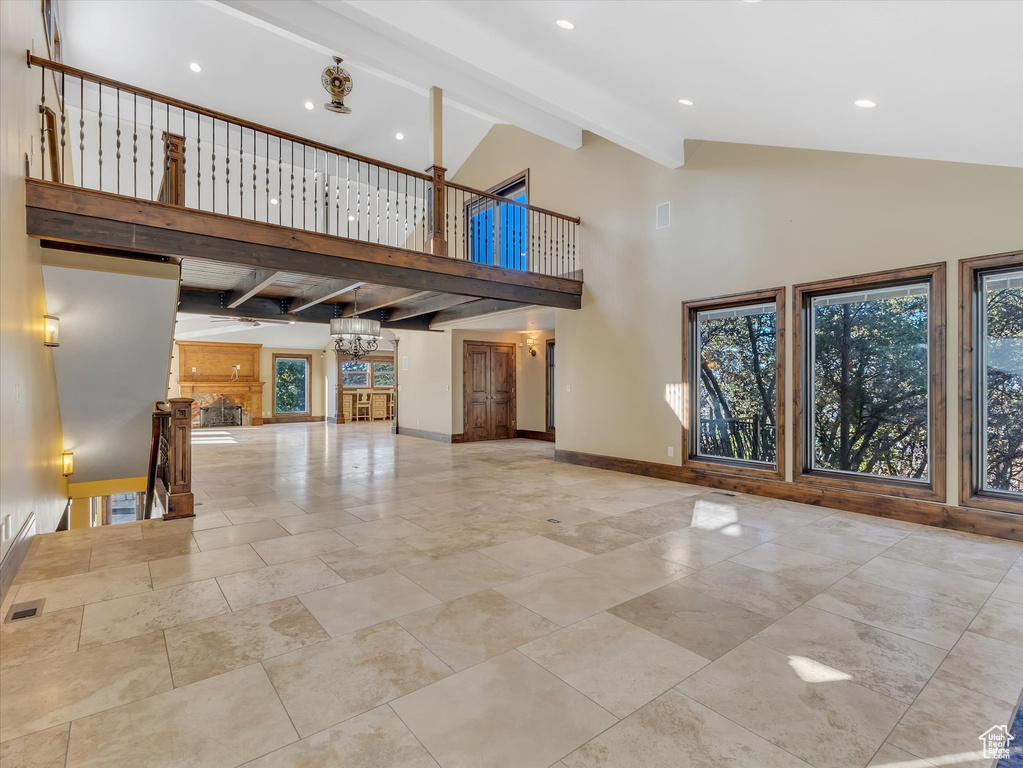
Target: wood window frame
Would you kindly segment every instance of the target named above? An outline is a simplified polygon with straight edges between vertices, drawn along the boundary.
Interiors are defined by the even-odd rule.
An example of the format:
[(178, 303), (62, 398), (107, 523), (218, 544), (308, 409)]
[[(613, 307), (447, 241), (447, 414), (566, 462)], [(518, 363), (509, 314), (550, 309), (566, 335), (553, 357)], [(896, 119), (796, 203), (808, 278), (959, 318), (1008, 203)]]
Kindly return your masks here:
[[(793, 287), (793, 378), (795, 468), (793, 481), (807, 485), (943, 502), (946, 498), (946, 463), (947, 341), (946, 337), (947, 307), (946, 263), (935, 263), (799, 284)], [(811, 396), (810, 378), (814, 364), (807, 357), (813, 346), (807, 344), (809, 313), (813, 297), (848, 292), (855, 289), (868, 290), (922, 282), (929, 283), (928, 346), (930, 364), (928, 433), (929, 439), (928, 482), (861, 475), (833, 470), (814, 469), (808, 451), (813, 443), (807, 440), (808, 425), (804, 407)]]
[[(786, 287), (775, 288), (733, 294), (682, 302), (682, 367), (683, 375), (682, 398), (682, 466), (687, 469), (710, 473), (759, 478), (786, 479), (785, 353), (786, 321)], [(716, 459), (695, 455), (692, 450), (691, 439), (692, 423), (695, 407), (695, 393), (691, 385), (691, 365), (696, 316), (700, 312), (739, 307), (774, 302), (776, 306), (776, 329), (775, 333), (776, 355), (775, 373), (776, 377), (775, 413), (776, 425), (776, 461), (774, 465), (759, 466), (755, 463), (726, 458)]]
[[(280, 353), (272, 353), (272, 411), (274, 420), (285, 420), (289, 419), (308, 420), (312, 414), (312, 355)], [(291, 360), (305, 360), (307, 365), (306, 382), (306, 410), (301, 412), (278, 413), (276, 399), (277, 377), (277, 363), (278, 359)]]
[(1023, 252), (1011, 252), (959, 260), (959, 399), (960, 403), (959, 498), (960, 505), (995, 511), (1023, 514), (1023, 500), (1014, 495), (981, 489), (984, 469), (982, 465), (984, 458), (981, 454), (978, 428), (981, 416), (979, 411), (983, 400), (977, 397), (980, 371), (976, 369), (977, 356), (974, 351), (979, 340), (979, 278), (985, 273), (1004, 268), (1023, 267)]

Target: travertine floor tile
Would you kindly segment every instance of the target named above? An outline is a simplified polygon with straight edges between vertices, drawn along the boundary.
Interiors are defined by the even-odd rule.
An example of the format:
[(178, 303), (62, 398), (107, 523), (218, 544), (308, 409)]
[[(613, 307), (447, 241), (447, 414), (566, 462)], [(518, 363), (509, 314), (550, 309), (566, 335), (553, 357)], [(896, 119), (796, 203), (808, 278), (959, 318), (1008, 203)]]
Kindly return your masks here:
[(78, 652), (27, 663), (0, 672), (0, 742), (19, 737), (168, 690), (172, 685), (162, 633), (155, 633)]
[(801, 657), (791, 658), (753, 642), (747, 642), (710, 664), (677, 686), (679, 691), (819, 768), (836, 768), (867, 763), (905, 712), (908, 705), (853, 683), (847, 673)]
[(250, 545), (268, 565), (272, 565), (350, 548), (355, 546), (351, 541), (332, 530), (320, 530), (301, 534), (254, 542)]
[(688, 530), (666, 534), (634, 545), (633, 549), (694, 569), (702, 569), (745, 551), (745, 547), (736, 547), (700, 538)]
[(109, 568), (114, 568), (136, 563), (144, 563), (154, 560), (200, 551), (191, 534), (185, 533), (154, 538), (120, 542), (109, 544), (98, 544), (93, 547), (90, 563), (90, 570), (94, 571)]
[(111, 768), (115, 766), (145, 766), (149, 768), (178, 768), (182, 766), (201, 766), (212, 768), (229, 768), (278, 748), (296, 739), (296, 734), (266, 674), (257, 663), (240, 669), (76, 721), (72, 725), (66, 768)]
[(730, 561), (807, 584), (822, 589), (832, 584), (857, 569), (857, 564), (793, 548), (781, 546), (774, 542), (768, 542), (731, 557)]
[(900, 560), (978, 579), (999, 582), (1023, 551), (1023, 543), (931, 529), (918, 531), (903, 539), (885, 552), (885, 557)]
[(260, 506), (244, 507), (224, 512), (233, 525), (240, 525), (274, 519), (305, 515), (305, 511), (289, 501), (285, 501)]
[(5, 669), (39, 659), (75, 652), (78, 648), (83, 610), (81, 606), (52, 612), (48, 611), (31, 619), (8, 622), (0, 625), (0, 669)]
[(997, 586), (991, 582), (885, 557), (880, 555), (849, 575), (857, 580), (875, 584), (967, 609), (979, 610)]
[(972, 611), (899, 591), (849, 578), (845, 578), (810, 600), (808, 605), (936, 646), (947, 650), (952, 648), (973, 617)]
[[(409, 513), (421, 512), (421, 508), (407, 501), (399, 500), (383, 500), (372, 503), (347, 507), (346, 511), (364, 521), (377, 520), (389, 517), (397, 517)], [(380, 496), (380, 492), (373, 493)]]
[(244, 608), (314, 591), (344, 583), (343, 579), (316, 557), (311, 557), (282, 564), (218, 577), (218, 584), (233, 610)]
[(849, 674), (853, 682), (910, 704), (927, 683), (946, 655), (942, 649), (846, 618), (807, 606), (802, 606), (754, 636), (753, 640), (791, 657), (803, 657)]
[(397, 624), (388, 622), (267, 660), (263, 664), (300, 735), (304, 737), (378, 706), (397, 697), (423, 687), (450, 674), (450, 669)]
[(293, 535), (331, 528), (346, 526), (363, 522), (362, 520), (341, 509), (331, 509), (327, 511), (312, 512), (304, 515), (280, 518), (277, 521), (280, 526)]
[(635, 597), (635, 594), (601, 579), (565, 566), (496, 587), (495, 591), (508, 597), (536, 613), (562, 626), (570, 624)]
[(863, 564), (889, 549), (889, 544), (858, 540), (850, 536), (823, 531), (811, 525), (807, 525), (773, 539), (771, 543), (849, 562)]
[(516, 651), (509, 652), (402, 697), (390, 705), (444, 768), (514, 768), (532, 766), (547, 766), (616, 722), (614, 717), (569, 686)]
[(433, 561), (433, 558), (401, 541), (393, 540), (363, 547), (351, 548), (321, 555), (320, 559), (348, 581), (353, 581), (380, 574), (400, 566), (410, 566)]
[(695, 521), (689, 528), (685, 530), (687, 534), (706, 540), (739, 548), (747, 549), (778, 538), (779, 534), (769, 531), (738, 523), (720, 518), (712, 518), (702, 521)]
[(392, 517), (355, 524), (347, 525), (337, 531), (357, 546), (365, 546), (396, 539), (403, 539), (416, 534), (428, 533), (427, 530), (409, 521), (399, 517)]
[(426, 554), (436, 558), (442, 558), (504, 543), (505, 539), (500, 536), (473, 529), (459, 527), (458, 529), (413, 535), (405, 539), (406, 543)]
[(626, 532), (600, 522), (594, 522), (569, 527), (550, 533), (543, 534), (547, 538), (594, 555), (601, 554), (641, 542), (643, 538), (638, 535)]
[(178, 535), (231, 525), (231, 521), (221, 512), (207, 512), (209, 513), (198, 514), (194, 517), (176, 520), (166, 520), (162, 518), (157, 518), (141, 521), (139, 526), (144, 538), (156, 538), (171, 535)]
[(886, 742), (881, 747), (868, 765), (868, 768), (931, 768), (934, 764), (919, 758)]
[(772, 623), (773, 619), (695, 590), (687, 589), (683, 579), (628, 601), (608, 610), (613, 614), (708, 659), (716, 659)]
[(491, 590), (485, 590), (401, 617), (396, 621), (452, 668), (457, 671), (498, 655), (558, 629), (557, 625)]
[(299, 599), (322, 626), (335, 638), (354, 631), (438, 604), (440, 600), (397, 572), (387, 572), (380, 575), (300, 595)]
[(22, 602), (45, 599), (44, 612), (51, 612), (80, 605), (107, 600), (152, 590), (149, 565), (143, 563), (64, 577), (51, 580), (25, 583), (18, 588), (18, 600)]
[(564, 759), (562, 764), (568, 768), (678, 768), (685, 766), (700, 768), (809, 768), (808, 764), (677, 691), (670, 690), (603, 733)]
[(415, 737), (387, 705), (384, 705), (294, 743), (247, 764), (245, 768), (279, 768), (344, 766), (354, 768), (439, 768), (437, 764)]
[(679, 501), (648, 507), (607, 519), (605, 523), (611, 526), (646, 539), (688, 528), (692, 521), (692, 501)]
[(34, 553), (31, 548), (14, 579), (14, 584), (67, 578), (88, 571), (91, 558), (91, 547), (60, 548), (44, 553)]
[(281, 537), (290, 535), (274, 519), (265, 521), (196, 532), (193, 536), (199, 547), (203, 551), (219, 549)]
[(230, 608), (215, 580), (202, 581), (98, 603), (87, 605), (84, 611), (80, 643), (82, 649), (160, 630), (228, 612)]
[(291, 597), (167, 629), (165, 634), (174, 684), (178, 687), (328, 639), (328, 635), (297, 598)]
[(962, 637), (938, 669), (935, 678), (944, 680), (1014, 705), (1018, 702), (1023, 685), (1023, 654), (1017, 646), (983, 635), (967, 631)]
[(164, 588), (252, 569), (264, 567), (265, 563), (247, 543), (238, 546), (152, 561), (149, 566), (153, 582), (153, 588), (158, 590)]
[(522, 575), (530, 575), (589, 558), (589, 553), (541, 536), (531, 536), (480, 550), (481, 553), (510, 567)]
[(1023, 613), (1016, 604), (990, 598), (969, 626), (971, 631), (1015, 645), (1023, 647)]
[(685, 586), (711, 595), (764, 615), (779, 618), (813, 597), (821, 588), (801, 582), (765, 572), (729, 561), (725, 561), (714, 565), (686, 577)]
[(561, 525), (570, 526), (605, 520), (608, 516), (604, 513), (584, 508), (576, 503), (553, 504), (522, 510), (520, 514), (539, 520), (548, 520), (553, 519), (558, 520)]
[(64, 768), (66, 755), (70, 722), (19, 738), (10, 740), (0, 744), (0, 765), (4, 768)]
[(707, 664), (709, 660), (608, 613), (600, 613), (522, 646), (521, 652), (619, 718), (627, 716)]
[(516, 569), (478, 552), (467, 552), (416, 565), (399, 566), (398, 570), (414, 582), (442, 600), (452, 600), (474, 592), (504, 584), (522, 577), (522, 573)]
[(683, 578), (695, 570), (632, 548), (626, 548), (585, 559), (572, 564), (574, 569), (596, 576), (636, 594), (642, 594)]
[(947, 755), (956, 755), (955, 768), (989, 768), (991, 761), (983, 759), (979, 735), (996, 725), (1007, 725), (1014, 705), (936, 678), (928, 684), (887, 740), (893, 745), (921, 758), (941, 758)]

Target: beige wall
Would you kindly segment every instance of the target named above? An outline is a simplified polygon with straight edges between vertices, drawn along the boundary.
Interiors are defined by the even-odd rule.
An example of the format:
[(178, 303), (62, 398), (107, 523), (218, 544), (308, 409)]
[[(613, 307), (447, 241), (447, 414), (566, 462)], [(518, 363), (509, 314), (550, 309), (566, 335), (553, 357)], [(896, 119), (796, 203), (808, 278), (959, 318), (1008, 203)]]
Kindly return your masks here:
[(272, 418), (274, 405), (273, 396), (273, 382), (274, 378), (272, 358), (273, 354), (301, 356), (311, 356), (310, 407), (312, 417), (323, 417), (327, 412), (326, 394), (327, 386), (326, 365), (325, 367), (326, 354), (321, 350), (297, 349), (262, 347), (259, 351), (259, 379), (264, 382), (263, 393), (263, 418)]
[[(397, 334), (399, 340), (396, 364), (399, 389), (398, 405), (399, 427), (434, 432), (440, 434), (450, 434), (452, 419), (451, 383), (452, 349), (450, 332), (403, 331)], [(407, 371), (403, 364), (406, 357), (408, 362)]]
[[(906, 159), (707, 142), (687, 142), (686, 167), (672, 171), (587, 133), (581, 150), (570, 150), (509, 126), (495, 126), (457, 175), (458, 182), (483, 188), (529, 166), (532, 203), (582, 217), (580, 240), (585, 282), (582, 310), (557, 313), (558, 448), (678, 465), (681, 453), (680, 421), (669, 393), (681, 380), (681, 301), (937, 261), (948, 262), (950, 308), (957, 307), (957, 259), (1023, 248), (1023, 170)], [(957, 455), (957, 317), (949, 313), (948, 454)], [(671, 202), (671, 227), (655, 229), (655, 205)], [(949, 488), (956, 488), (956, 465), (949, 461)], [(616, 364), (612, 349), (624, 350), (623, 364)], [(785, 387), (791, 403), (792, 376)], [(791, 372), (791, 343), (787, 356)]]
[[(0, 2), (0, 220), (0, 415), (0, 517), (11, 517), (11, 534), (15, 536), (31, 512), (35, 512), (37, 532), (53, 532), (65, 505), (66, 492), (60, 466), (63, 444), (52, 352), (42, 344), (42, 321), (46, 312), (38, 242), (25, 237), (24, 169), (26, 152), (39, 163), (38, 103), (41, 71), (25, 67), (25, 49), (30, 48), (36, 54), (46, 56), (39, 2)], [(0, 554), (5, 553), (11, 539), (0, 543)]]
[[(547, 340), (555, 337), (555, 331), (542, 331), (521, 334), (521, 340), (524, 346), (519, 350), (520, 354), (517, 373), (520, 391), (520, 396), (517, 401), (519, 430), (546, 431), (546, 396)], [(535, 358), (529, 355), (525, 342), (527, 338), (532, 338), (537, 352)]]

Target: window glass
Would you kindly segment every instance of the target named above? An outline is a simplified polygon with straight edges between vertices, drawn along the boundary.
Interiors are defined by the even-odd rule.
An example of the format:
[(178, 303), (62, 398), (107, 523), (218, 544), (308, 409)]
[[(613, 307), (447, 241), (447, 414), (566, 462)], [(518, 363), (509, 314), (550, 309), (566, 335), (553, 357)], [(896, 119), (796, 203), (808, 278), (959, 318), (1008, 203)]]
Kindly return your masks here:
[(281, 414), (308, 413), (308, 361), (303, 358), (284, 358), (278, 357), (275, 364), (275, 412)]
[(982, 274), (980, 281), (982, 317), (979, 327), (980, 337), (981, 402), (980, 406), (983, 467), (982, 489), (1023, 494), (1023, 269), (1009, 272)]
[(342, 363), (342, 387), (369, 387), (369, 363), (364, 361), (346, 361)]
[(767, 304), (698, 312), (695, 325), (695, 348), (690, 379), (691, 390), (696, 393), (692, 423), (699, 426), (691, 432), (693, 443), (689, 451), (694, 456), (775, 464), (777, 460), (776, 437), (776, 305), (772, 302)]
[(930, 366), (929, 353), (929, 283), (925, 283), (814, 297), (810, 308), (809, 385), (813, 388), (807, 403), (813, 409), (806, 439), (813, 468), (882, 477), (927, 481), (929, 477)]
[(373, 387), (379, 388), (394, 387), (394, 363), (373, 362)]

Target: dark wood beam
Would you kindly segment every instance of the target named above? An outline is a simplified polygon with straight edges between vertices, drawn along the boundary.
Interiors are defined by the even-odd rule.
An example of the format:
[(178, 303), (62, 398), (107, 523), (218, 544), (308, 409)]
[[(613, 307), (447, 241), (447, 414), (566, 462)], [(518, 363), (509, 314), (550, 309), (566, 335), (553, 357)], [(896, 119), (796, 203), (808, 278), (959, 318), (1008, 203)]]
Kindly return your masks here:
[(311, 287), (297, 296), (291, 301), (290, 312), (295, 313), (304, 311), (319, 304), (360, 287), (365, 284), (364, 282), (345, 279), (329, 279)]
[[(254, 297), (248, 300), (243, 307), (229, 308), (226, 303), (227, 294), (213, 291), (204, 291), (189, 289), (182, 289), (179, 294), (178, 312), (193, 314), (214, 315), (226, 317), (278, 320), (286, 320), (298, 323), (308, 323), (327, 324), (335, 314), (333, 305), (316, 305), (297, 315), (288, 312), (288, 300)], [(426, 318), (416, 318), (395, 322), (380, 318), (380, 312), (365, 315), (373, 319), (381, 319), (383, 328), (398, 330), (429, 330)]]
[(581, 305), (582, 282), (415, 252), (404, 249), (262, 223), (36, 180), (26, 179), (26, 233), (33, 237), (151, 253), (217, 261), (329, 278), (339, 278), (420, 290), (486, 297), (525, 304), (578, 309)]
[[(384, 287), (370, 294), (360, 297), (359, 308), (360, 316), (370, 312), (387, 308), (395, 304), (428, 294), (431, 292), (404, 288)], [(354, 315), (354, 303), (345, 306), (341, 313), (341, 317), (349, 317)]]
[(391, 311), (390, 320), (402, 320), (438, 312), (476, 300), (475, 297), (444, 294), (440, 294), (421, 299), (399, 307)]
[(242, 279), (228, 295), (227, 306), (233, 309), (264, 290), (271, 285), (285, 273), (281, 271), (266, 269), (255, 269)]
[(528, 304), (503, 301), (492, 299), (477, 299), (437, 313), (430, 318), (430, 327), (432, 328), (440, 324), (469, 319), (500, 312), (519, 309), (529, 306)]

